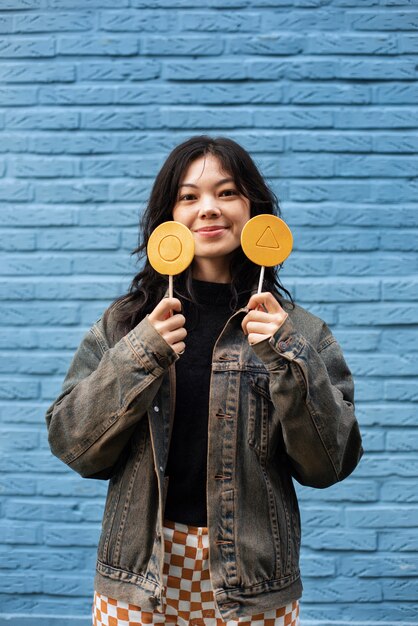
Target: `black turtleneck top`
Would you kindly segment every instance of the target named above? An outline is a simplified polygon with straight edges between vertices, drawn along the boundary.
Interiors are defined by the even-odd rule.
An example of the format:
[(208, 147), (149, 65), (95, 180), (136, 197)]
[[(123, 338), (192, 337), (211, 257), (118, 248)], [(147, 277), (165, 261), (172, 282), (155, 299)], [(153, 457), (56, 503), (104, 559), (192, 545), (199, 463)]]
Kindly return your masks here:
[(182, 302), (186, 323), (187, 336), (185, 340), (185, 351), (176, 362), (176, 400), (174, 421), (166, 473), (169, 477), (169, 482), (165, 513), (165, 517), (170, 520), (194, 526), (207, 526), (206, 491), (209, 395), (213, 347), (226, 323), (234, 311), (230, 308), (231, 294), (231, 285), (193, 280), (193, 289), (199, 308), (186, 301)]

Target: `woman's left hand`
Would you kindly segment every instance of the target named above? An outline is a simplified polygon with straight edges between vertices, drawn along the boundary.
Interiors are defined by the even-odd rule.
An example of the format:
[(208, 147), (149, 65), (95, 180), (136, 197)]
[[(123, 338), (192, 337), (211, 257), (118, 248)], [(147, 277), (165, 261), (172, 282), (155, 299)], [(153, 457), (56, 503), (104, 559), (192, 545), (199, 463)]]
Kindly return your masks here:
[(262, 341), (269, 337), (273, 336), (284, 322), (288, 316), (278, 302), (270, 292), (265, 292), (258, 294), (254, 294), (250, 299), (247, 306), (249, 311), (242, 321), (242, 327), (244, 332), (248, 337), (249, 344), (252, 345)]

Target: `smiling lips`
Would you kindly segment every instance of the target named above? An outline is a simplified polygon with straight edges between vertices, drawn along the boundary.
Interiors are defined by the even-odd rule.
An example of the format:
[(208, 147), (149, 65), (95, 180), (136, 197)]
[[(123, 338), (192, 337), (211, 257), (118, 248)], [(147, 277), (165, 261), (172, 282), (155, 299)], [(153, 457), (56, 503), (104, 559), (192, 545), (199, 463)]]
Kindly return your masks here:
[(221, 225), (213, 225), (211, 226), (203, 227), (199, 229), (198, 228), (195, 232), (204, 237), (214, 237), (219, 234), (226, 230), (226, 227)]

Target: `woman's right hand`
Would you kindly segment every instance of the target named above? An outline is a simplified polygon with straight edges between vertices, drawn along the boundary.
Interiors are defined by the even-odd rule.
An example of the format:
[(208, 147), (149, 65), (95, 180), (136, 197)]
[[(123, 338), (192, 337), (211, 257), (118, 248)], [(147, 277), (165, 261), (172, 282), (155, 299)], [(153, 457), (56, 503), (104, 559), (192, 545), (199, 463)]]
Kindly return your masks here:
[(148, 319), (157, 331), (172, 348), (177, 354), (181, 354), (185, 349), (185, 345), (184, 340), (187, 334), (185, 327), (184, 329), (185, 317), (180, 313), (175, 313), (175, 311), (181, 311), (181, 303), (179, 299), (175, 298), (163, 298), (149, 315)]

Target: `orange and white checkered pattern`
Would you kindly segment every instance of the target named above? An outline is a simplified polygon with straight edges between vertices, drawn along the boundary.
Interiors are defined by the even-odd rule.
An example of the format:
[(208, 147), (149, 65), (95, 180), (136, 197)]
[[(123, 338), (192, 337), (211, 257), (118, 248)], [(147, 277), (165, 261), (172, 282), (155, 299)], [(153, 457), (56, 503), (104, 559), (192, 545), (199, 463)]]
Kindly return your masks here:
[(165, 600), (164, 613), (142, 611), (140, 607), (120, 601), (95, 593), (93, 608), (93, 626), (141, 626), (147, 624), (171, 624), (179, 626), (235, 626), (240, 623), (255, 626), (299, 626), (299, 602), (294, 602), (284, 607), (251, 616), (224, 622), (215, 604), (210, 580), (208, 559), (209, 545), (207, 529), (166, 521), (164, 526), (165, 554), (164, 572)]

